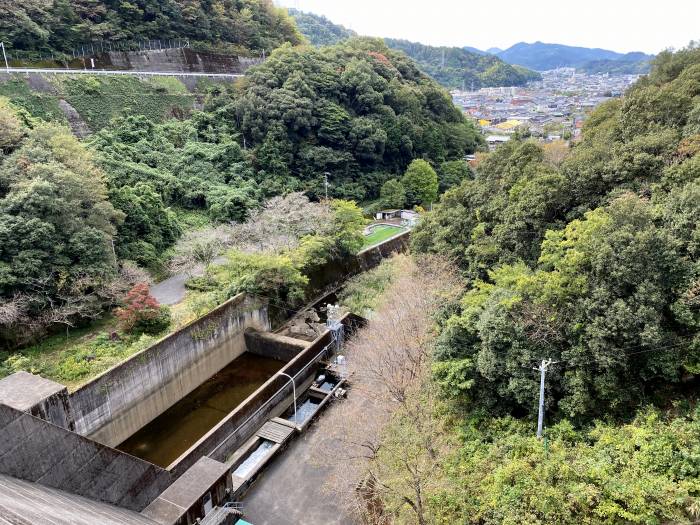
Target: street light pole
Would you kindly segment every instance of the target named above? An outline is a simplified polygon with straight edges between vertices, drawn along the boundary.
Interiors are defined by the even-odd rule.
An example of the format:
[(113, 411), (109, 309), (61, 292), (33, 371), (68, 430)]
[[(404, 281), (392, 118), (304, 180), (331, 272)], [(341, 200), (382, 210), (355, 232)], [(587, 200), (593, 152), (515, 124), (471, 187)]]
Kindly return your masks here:
[(7, 57), (5, 50), (4, 42), (0, 42), (0, 47), (2, 47), (3, 55), (6, 67), (6, 70), (9, 74), (9, 65)]
[(328, 184), (329, 186), (328, 178), (330, 174), (329, 172), (325, 172), (324, 174), (325, 190), (325, 196), (326, 202), (328, 199)]
[(294, 419), (295, 425), (298, 425), (297, 414), (296, 394), (295, 383), (294, 378), (290, 375), (286, 373), (282, 372), (279, 372), (279, 374), (285, 376), (289, 378), (292, 384), (293, 388), (293, 393), (294, 415)]

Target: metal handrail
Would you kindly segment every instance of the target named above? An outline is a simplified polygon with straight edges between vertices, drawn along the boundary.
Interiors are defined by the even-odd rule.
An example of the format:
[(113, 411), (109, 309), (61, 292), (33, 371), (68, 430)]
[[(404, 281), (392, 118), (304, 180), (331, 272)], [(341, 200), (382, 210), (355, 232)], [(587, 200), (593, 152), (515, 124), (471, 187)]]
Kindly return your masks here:
[[(248, 417), (231, 432), (207, 455), (210, 456), (214, 455), (229, 439), (248, 423), (261, 411), (281, 392), (287, 388), (288, 384), (285, 385), (285, 386), (279, 389), (269, 397), (267, 401)], [(322, 356), (335, 342), (334, 339), (329, 343), (308, 363), (292, 376), (296, 378), (310, 366), (315, 363), (318, 358)]]

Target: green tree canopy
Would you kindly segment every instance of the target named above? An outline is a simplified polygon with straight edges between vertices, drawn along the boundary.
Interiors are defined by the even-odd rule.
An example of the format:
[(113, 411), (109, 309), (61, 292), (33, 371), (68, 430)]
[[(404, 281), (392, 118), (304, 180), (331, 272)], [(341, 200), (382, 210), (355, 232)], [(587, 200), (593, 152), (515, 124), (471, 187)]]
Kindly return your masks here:
[(402, 178), (401, 183), (405, 189), (407, 202), (411, 205), (418, 204), (426, 205), (435, 202), (437, 199), (439, 186), (438, 177), (435, 171), (429, 163), (422, 159), (416, 159), (410, 164)]

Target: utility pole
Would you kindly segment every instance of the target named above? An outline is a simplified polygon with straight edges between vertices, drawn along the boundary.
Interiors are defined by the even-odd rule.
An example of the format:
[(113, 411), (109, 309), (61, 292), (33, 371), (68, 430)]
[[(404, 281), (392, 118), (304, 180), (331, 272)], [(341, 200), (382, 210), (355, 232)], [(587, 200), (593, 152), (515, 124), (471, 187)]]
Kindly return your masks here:
[(330, 174), (329, 172), (325, 172), (324, 174), (325, 194), (325, 198), (327, 202), (328, 200), (328, 187), (329, 185), (328, 178)]
[(532, 369), (539, 370), (541, 374), (540, 382), (539, 403), (537, 437), (542, 439), (544, 418), (545, 402), (544, 393), (545, 395), (545, 375), (548, 368), (552, 365), (558, 363), (551, 360), (552, 359), (546, 360), (543, 359), (540, 366)]
[(2, 47), (3, 55), (6, 67), (7, 72), (9, 73), (9, 65), (7, 57), (5, 50), (4, 42), (0, 42), (0, 47)]

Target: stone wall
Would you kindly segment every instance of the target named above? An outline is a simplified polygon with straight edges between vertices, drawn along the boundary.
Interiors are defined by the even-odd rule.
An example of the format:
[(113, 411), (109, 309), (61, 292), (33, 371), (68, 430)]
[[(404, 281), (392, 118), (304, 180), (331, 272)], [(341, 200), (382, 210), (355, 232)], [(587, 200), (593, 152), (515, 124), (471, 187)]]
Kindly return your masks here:
[(171, 475), (166, 470), (124, 453), (105, 446), (24, 412), (17, 410), (6, 405), (0, 404), (0, 473), (17, 478), (66, 491), (74, 494), (136, 511), (142, 510), (162, 492), (171, 482)]
[(267, 305), (259, 299), (240, 294), (206, 315), (109, 370), (72, 394), (70, 400), (77, 432), (109, 446), (116, 446), (170, 407), (246, 351), (244, 332), (249, 326), (262, 331), (269, 330)]

